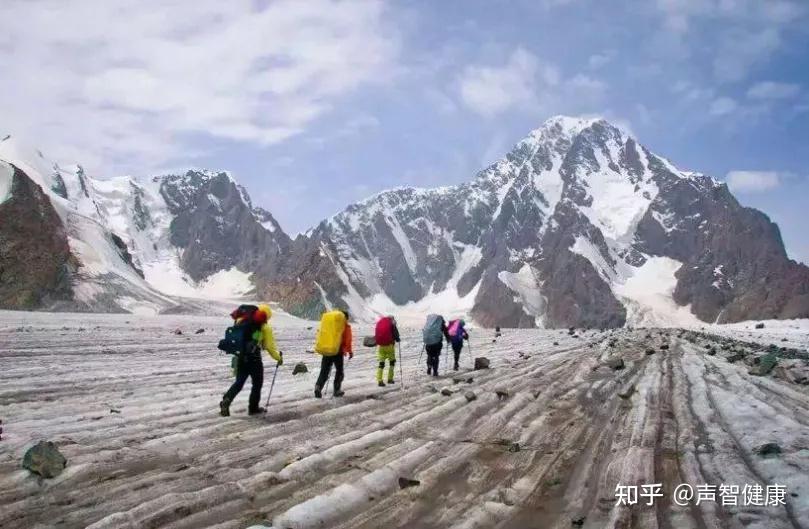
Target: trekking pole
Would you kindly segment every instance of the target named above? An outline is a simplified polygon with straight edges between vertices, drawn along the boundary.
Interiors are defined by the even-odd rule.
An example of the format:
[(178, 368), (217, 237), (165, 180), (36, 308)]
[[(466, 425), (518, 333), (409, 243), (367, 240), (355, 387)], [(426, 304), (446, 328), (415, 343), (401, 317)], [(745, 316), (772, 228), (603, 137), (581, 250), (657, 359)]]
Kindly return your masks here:
[(270, 389), (265, 405), (264, 413), (266, 414), (267, 412), (268, 406), (273, 390), (279, 366), (279, 363), (276, 363), (276, 364), (272, 380)]
[(403, 373), (402, 359), (401, 348), (400, 343), (397, 343), (397, 346), (399, 355), (400, 377), (402, 385), (402, 390), (404, 390), (405, 383)]

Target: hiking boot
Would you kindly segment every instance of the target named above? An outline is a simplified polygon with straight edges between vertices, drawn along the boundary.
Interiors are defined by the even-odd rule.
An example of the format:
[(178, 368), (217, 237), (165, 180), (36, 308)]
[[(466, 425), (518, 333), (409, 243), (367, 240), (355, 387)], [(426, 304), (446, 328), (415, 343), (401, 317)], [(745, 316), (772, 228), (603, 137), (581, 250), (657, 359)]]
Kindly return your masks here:
[(335, 390), (333, 393), (333, 397), (341, 397), (345, 395), (344, 391), (339, 390)]
[(248, 415), (256, 415), (265, 413), (265, 408), (261, 407), (259, 407), (255, 409), (248, 410)]
[(229, 407), (230, 401), (227, 401), (229, 400), (223, 398), (219, 405), (220, 407), (220, 415), (224, 417), (226, 417), (230, 416)]
[(383, 381), (379, 381), (378, 384), (379, 387), (385, 387), (386, 385)]
[(454, 364), (454, 366), (453, 370), (455, 371), (459, 370), (459, 366), (456, 362), (456, 364)]
[(388, 379), (387, 384), (395, 384), (395, 381), (391, 379), (392, 380), (389, 380)]
[(322, 389), (318, 386), (316, 386), (314, 392), (315, 397), (319, 399), (320, 398), (322, 398)]

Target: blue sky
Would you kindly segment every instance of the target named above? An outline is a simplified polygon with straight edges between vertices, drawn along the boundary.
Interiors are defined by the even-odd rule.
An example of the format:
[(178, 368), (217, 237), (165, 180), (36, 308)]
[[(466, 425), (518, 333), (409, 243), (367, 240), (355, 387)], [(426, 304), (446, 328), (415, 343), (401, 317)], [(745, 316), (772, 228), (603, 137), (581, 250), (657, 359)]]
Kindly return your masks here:
[(62, 162), (81, 162), (93, 175), (148, 174), (194, 166), (231, 170), (258, 203), (273, 212), (287, 232), (297, 233), (369, 194), (399, 185), (434, 186), (466, 181), (548, 117), (557, 114), (599, 114), (629, 129), (648, 147), (686, 169), (699, 170), (728, 181), (742, 203), (762, 209), (780, 224), (790, 256), (809, 263), (809, 236), (804, 228), (809, 198), (809, 3), (801, 0), (635, 0), (612, 2), (578, 0), (336, 1), (326, 0), (157, 2), (85, 0), (74, 2), (5, 0), (2, 11), (8, 23), (0, 35), (0, 133), (14, 133)]

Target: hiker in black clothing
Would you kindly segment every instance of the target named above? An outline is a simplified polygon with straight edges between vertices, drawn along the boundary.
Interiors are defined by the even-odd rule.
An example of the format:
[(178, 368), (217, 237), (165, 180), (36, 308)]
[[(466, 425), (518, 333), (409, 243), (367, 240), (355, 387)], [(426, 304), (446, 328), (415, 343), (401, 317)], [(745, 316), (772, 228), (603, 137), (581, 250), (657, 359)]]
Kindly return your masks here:
[(444, 339), (449, 343), (450, 339), (446, 323), (442, 316), (434, 314), (427, 315), (427, 321), (423, 330), (423, 336), (427, 358), (427, 373), (438, 377), (438, 369), (440, 356)]
[[(220, 414), (225, 417), (230, 415), (229, 407), (242, 388), (249, 377), (252, 385), (249, 399), (248, 414), (252, 415), (264, 413), (265, 409), (259, 406), (260, 402), (264, 373), (261, 351), (265, 350), (276, 361), (279, 366), (283, 363), (282, 353), (277, 349), (272, 330), (268, 322), (272, 315), (269, 305), (263, 304), (257, 307), (245, 305), (233, 312), (232, 316), (237, 324), (241, 323), (246, 319), (250, 319), (253, 323), (255, 330), (252, 336), (252, 344), (249, 350), (235, 356), (235, 365), (236, 379), (224, 395), (220, 403)], [(240, 312), (242, 308), (253, 309), (246, 312)]]

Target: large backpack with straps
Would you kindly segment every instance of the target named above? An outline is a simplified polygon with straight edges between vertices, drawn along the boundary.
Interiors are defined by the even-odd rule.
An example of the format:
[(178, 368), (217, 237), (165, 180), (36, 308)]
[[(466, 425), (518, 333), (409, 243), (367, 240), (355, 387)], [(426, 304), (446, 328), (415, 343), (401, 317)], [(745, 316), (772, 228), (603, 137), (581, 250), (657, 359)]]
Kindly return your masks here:
[(463, 341), (464, 327), (465, 323), (462, 319), (458, 319), (450, 321), (448, 328), (448, 333), (450, 337), (451, 341), (457, 344)]
[(429, 314), (427, 317), (426, 323), (423, 329), (423, 338), (425, 345), (431, 345), (441, 343), (444, 337), (444, 334), (442, 328), (444, 321), (440, 315), (434, 314)]
[(241, 305), (230, 314), (235, 324), (226, 329), (224, 338), (219, 341), (218, 348), (228, 354), (240, 355), (255, 352), (258, 344), (254, 338), (254, 334), (261, 329), (261, 327), (266, 321), (266, 315), (253, 305)]
[(374, 336), (376, 344), (380, 346), (385, 346), (392, 345), (394, 342), (393, 322), (391, 317), (383, 317), (376, 322), (375, 330), (375, 334)]
[(346, 318), (344, 313), (339, 310), (332, 310), (322, 314), (315, 341), (314, 352), (326, 356), (333, 356), (339, 354), (346, 323)]

